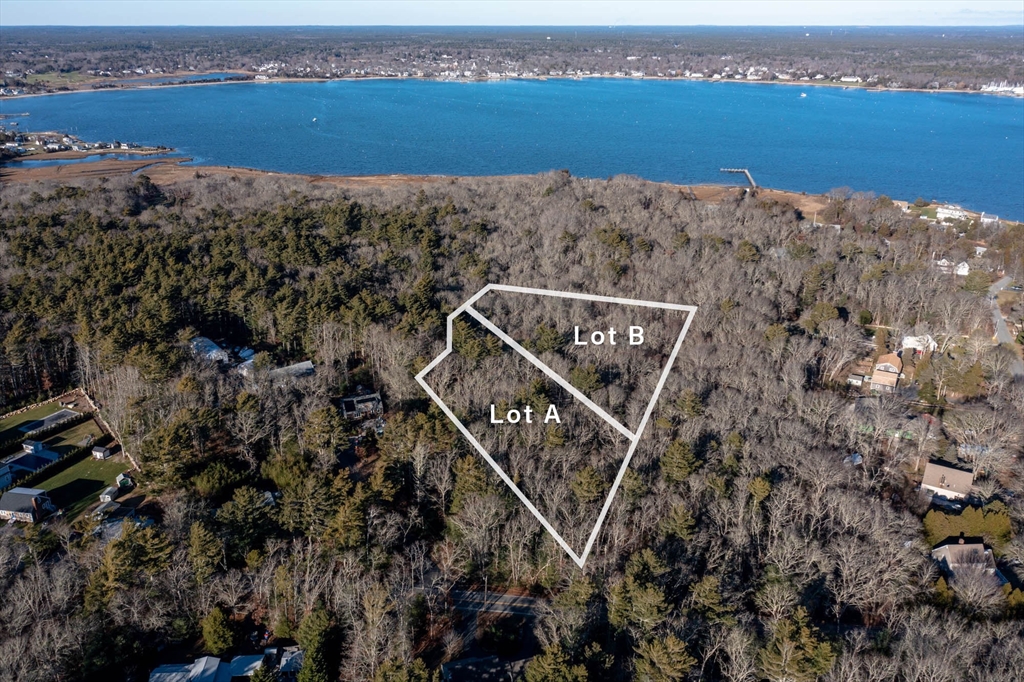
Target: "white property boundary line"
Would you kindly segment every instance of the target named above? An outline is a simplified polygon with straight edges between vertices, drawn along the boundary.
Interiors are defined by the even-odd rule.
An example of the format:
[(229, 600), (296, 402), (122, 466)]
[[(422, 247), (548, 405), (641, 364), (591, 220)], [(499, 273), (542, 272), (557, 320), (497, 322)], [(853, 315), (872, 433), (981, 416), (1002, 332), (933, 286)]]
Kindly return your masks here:
[[(505, 285), (488, 284), (450, 314), (447, 319), (446, 348), (414, 378), (512, 491), (581, 569), (585, 562), (594, 545), (615, 496), (681, 347), (697, 308), (692, 306)], [(630, 445), (582, 554), (578, 556), (575, 552), (448, 407), (426, 382), (425, 377), (453, 351), (453, 322), (463, 311), (469, 314), (588, 407), (628, 439)], [(491, 291), (501, 291), (680, 311), (688, 313), (687, 317), (635, 434), (605, 412), (562, 377), (557, 374), (472, 307), (473, 303)]]

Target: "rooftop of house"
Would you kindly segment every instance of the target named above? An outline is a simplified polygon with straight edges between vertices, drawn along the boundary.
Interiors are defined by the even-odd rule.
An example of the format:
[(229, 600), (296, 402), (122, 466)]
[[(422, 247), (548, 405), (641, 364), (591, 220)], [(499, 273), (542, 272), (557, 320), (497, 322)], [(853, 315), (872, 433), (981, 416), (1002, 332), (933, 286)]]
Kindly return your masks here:
[(290, 648), (284, 650), (281, 656), (279, 667), (279, 671), (283, 673), (294, 673), (301, 669), (304, 658), (304, 652), (296, 648)]
[(160, 666), (150, 674), (149, 682), (218, 682), (218, 671), (221, 662), (218, 657), (206, 656), (187, 664), (176, 664)]
[(877, 370), (872, 375), (871, 379), (873, 384), (895, 387), (898, 382), (898, 374), (892, 372)]
[(992, 550), (985, 547), (980, 538), (951, 538), (932, 549), (932, 557), (944, 565), (950, 571), (971, 566), (978, 566), (989, 569), (995, 569), (996, 565)]
[(981, 538), (965, 538), (962, 533), (959, 538), (950, 538), (934, 548), (932, 552), (932, 558), (941, 564), (943, 571), (955, 578), (958, 572), (969, 571), (976, 571), (987, 576), (994, 581), (994, 586), (1006, 585), (1008, 581), (998, 568), (992, 550), (985, 547)]
[(1, 463), (26, 469), (30, 471), (37, 471), (52, 463), (53, 459), (48, 458), (39, 454), (33, 454), (24, 453), (12, 456), (3, 460)]
[(969, 493), (973, 484), (974, 473), (947, 465), (930, 461), (926, 466), (921, 486), (927, 486), (937, 489), (946, 490), (965, 495)]
[(281, 672), (294, 673), (302, 668), (303, 652), (296, 647), (288, 647), (281, 649), (275, 647), (266, 649), (263, 654), (242, 655), (226, 660), (211, 656), (206, 656), (189, 663), (162, 665), (153, 670), (149, 677), (149, 682), (227, 682), (248, 679), (264, 664), (276, 665)]
[(879, 357), (877, 360), (875, 365), (876, 371), (888, 371), (878, 369), (883, 365), (890, 365), (896, 368), (897, 373), (902, 371), (903, 363), (901, 358), (896, 353), (889, 353)]
[(44, 443), (33, 440), (25, 440), (22, 444), (22, 448), (23, 452), (50, 458), (51, 460), (58, 457), (58, 453), (47, 447)]
[(207, 357), (219, 356), (226, 353), (220, 346), (207, 337), (197, 336), (190, 340), (191, 347), (194, 353), (200, 355)]
[(911, 348), (917, 350), (934, 350), (937, 344), (933, 337), (929, 334), (925, 334), (918, 336), (907, 335), (903, 337), (901, 344), (903, 348)]
[(281, 378), (288, 377), (297, 378), (311, 374), (315, 371), (313, 363), (309, 360), (272, 370), (268, 374), (273, 378)]
[(35, 489), (16, 487), (4, 492), (0, 499), (0, 511), (31, 513), (35, 508), (32, 501), (39, 498), (49, 500), (46, 491), (39, 489)]

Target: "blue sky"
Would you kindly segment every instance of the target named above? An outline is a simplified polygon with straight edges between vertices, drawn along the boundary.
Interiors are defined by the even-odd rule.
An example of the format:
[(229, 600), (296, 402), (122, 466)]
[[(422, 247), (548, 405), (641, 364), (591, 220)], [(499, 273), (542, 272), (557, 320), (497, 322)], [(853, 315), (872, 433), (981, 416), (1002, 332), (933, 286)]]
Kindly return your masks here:
[(1024, 25), (1024, 3), (1020, 0), (825, 0), (778, 2), (743, 0), (695, 0), (691, 1), (647, 0), (338, 0), (0, 0), (0, 26), (29, 25), (119, 25), (123, 26), (160, 25), (252, 26), (259, 25), (521, 25), (551, 26), (704, 25), (865, 25), (939, 26)]

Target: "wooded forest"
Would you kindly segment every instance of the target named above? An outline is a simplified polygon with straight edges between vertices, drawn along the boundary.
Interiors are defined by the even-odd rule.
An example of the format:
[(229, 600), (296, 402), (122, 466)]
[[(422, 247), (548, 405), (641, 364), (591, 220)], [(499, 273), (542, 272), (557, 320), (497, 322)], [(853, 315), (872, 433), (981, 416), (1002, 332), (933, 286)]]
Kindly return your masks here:
[[(442, 663), (482, 652), (527, 658), (526, 681), (1008, 681), (1024, 679), (1024, 517), (1020, 458), (1024, 436), (1024, 384), (1008, 372), (1016, 350), (993, 345), (987, 288), (998, 272), (1024, 277), (1023, 227), (960, 222), (940, 228), (905, 213), (888, 198), (835, 191), (817, 226), (791, 205), (749, 193), (715, 203), (696, 201), (679, 188), (626, 177), (583, 181), (563, 172), (502, 178), (452, 178), (375, 187), (313, 183), (298, 177), (236, 177), (226, 171), (159, 186), (144, 175), (58, 183), (7, 183), (0, 195), (0, 412), (82, 386), (142, 469), (136, 473), (150, 525), (131, 526), (109, 543), (93, 537), (88, 519), (0, 529), (0, 678), (14, 680), (144, 680), (156, 664), (245, 650), (247, 633), (262, 629), (307, 651), (300, 680), (439, 681)], [(445, 345), (445, 316), (488, 282), (699, 305), (673, 371), (584, 570), (577, 567), (459, 434), (413, 378)], [(893, 352), (906, 334), (932, 335), (941, 346), (916, 364), (915, 389), (857, 400), (845, 378), (855, 362)], [(956, 459), (964, 444), (973, 446), (976, 495), (961, 514), (930, 508), (916, 488), (928, 458)], [(999, 588), (981, 574), (944, 575), (929, 553), (936, 542), (961, 533), (985, 538), (1009, 584)], [(488, 618), (456, 607), (457, 595), (485, 591), (532, 595), (531, 615)], [(188, 341), (197, 335), (257, 351), (254, 372), (244, 375), (193, 355)], [(338, 401), (359, 386), (382, 393), (386, 422), (381, 434), (344, 419)], [(581, 462), (565, 489), (583, 506), (607, 483)], [(281, 381), (269, 369), (308, 359), (316, 366), (312, 376)], [(939, 257), (972, 262), (972, 278), (944, 274), (932, 264)], [(464, 356), (487, 354), (487, 344), (463, 337)], [(942, 421), (938, 432), (928, 431), (924, 412)]]

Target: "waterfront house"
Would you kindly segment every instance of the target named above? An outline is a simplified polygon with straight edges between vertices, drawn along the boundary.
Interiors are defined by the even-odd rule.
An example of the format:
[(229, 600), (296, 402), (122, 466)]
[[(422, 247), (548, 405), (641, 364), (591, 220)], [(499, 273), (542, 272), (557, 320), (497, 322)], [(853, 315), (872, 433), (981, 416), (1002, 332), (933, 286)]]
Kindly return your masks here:
[(969, 217), (966, 211), (957, 205), (946, 204), (936, 208), (936, 219), (941, 222), (948, 219), (953, 220), (965, 220)]

